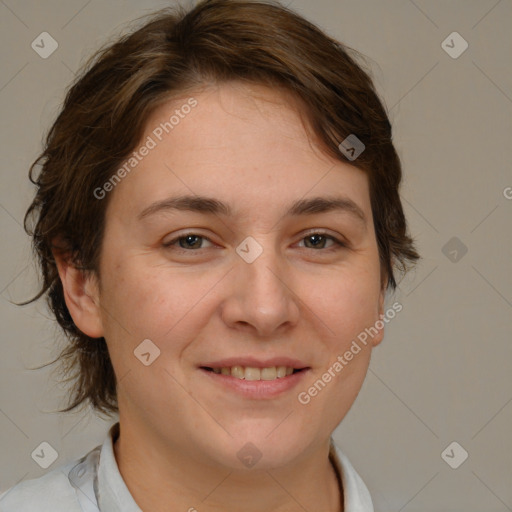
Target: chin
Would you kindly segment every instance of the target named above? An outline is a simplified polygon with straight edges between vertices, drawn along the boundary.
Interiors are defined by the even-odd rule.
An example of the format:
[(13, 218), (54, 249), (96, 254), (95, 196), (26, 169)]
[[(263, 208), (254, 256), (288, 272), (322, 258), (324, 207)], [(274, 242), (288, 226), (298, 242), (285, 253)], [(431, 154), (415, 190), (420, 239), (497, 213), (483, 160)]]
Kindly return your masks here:
[[(219, 464), (226, 466), (230, 471), (251, 470), (266, 470), (284, 467), (290, 464), (312, 443), (312, 439), (306, 439), (303, 432), (298, 429), (293, 433), (287, 431), (279, 432), (279, 427), (275, 428), (278, 423), (274, 423), (274, 432), (270, 433), (272, 429), (261, 429), (253, 428), (250, 434), (246, 431), (235, 434), (231, 437), (226, 435), (222, 442), (212, 441), (208, 448), (212, 458)], [(213, 453), (212, 448), (217, 448)]]

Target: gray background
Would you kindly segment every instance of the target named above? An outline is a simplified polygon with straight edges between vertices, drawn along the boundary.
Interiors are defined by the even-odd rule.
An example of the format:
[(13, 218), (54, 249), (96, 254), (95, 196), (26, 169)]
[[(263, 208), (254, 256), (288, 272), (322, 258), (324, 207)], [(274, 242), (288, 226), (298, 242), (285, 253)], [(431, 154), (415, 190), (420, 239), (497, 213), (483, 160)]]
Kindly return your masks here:
[[(397, 299), (404, 308), (387, 327), (384, 341), (374, 352), (368, 376), (357, 401), (333, 436), (371, 489), (377, 511), (512, 511), (512, 288), (511, 199), (512, 72), (506, 64), (512, 55), (511, 0), (449, 1), (404, 0), (322, 1), (293, 0), (290, 6), (369, 58), (376, 85), (388, 108), (405, 173), (402, 194), (405, 212), (424, 261), (402, 281), (390, 304)], [(21, 308), (10, 303), (28, 298), (36, 289), (36, 274), (21, 220), (33, 193), (26, 171), (40, 149), (42, 136), (56, 115), (65, 90), (80, 64), (105, 40), (119, 34), (126, 22), (169, 3), (164, 1), (2, 0), (0, 4), (1, 71), (0, 97), (2, 141), (0, 215), (2, 262), (0, 269), (0, 311), (2, 326), (0, 385), (0, 493), (22, 479), (37, 477), (45, 472), (31, 459), (31, 452), (45, 440), (58, 451), (58, 459), (50, 469), (78, 457), (101, 442), (112, 420), (105, 421), (90, 414), (57, 414), (66, 391), (49, 369), (29, 370), (56, 355), (56, 340), (63, 339), (42, 302)], [(42, 31), (48, 31), (60, 46), (48, 59), (42, 59), (30, 46)], [(443, 41), (456, 30), (470, 45), (456, 60), (442, 48)], [(448, 452), (451, 463), (460, 462), (462, 448), (468, 452), (468, 460), (453, 470), (440, 455), (455, 440), (461, 447)], [(447, 39), (455, 52), (462, 46)]]

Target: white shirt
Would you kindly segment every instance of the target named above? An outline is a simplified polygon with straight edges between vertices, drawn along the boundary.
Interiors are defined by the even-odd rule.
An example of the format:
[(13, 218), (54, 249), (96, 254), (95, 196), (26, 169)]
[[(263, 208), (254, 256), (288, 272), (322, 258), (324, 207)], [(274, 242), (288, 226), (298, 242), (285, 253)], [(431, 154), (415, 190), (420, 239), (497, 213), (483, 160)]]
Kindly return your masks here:
[[(111, 428), (103, 444), (95, 448), (82, 458), (55, 469), (38, 478), (22, 482), (3, 493), (0, 497), (0, 512), (142, 512), (131, 495), (119, 471), (115, 457), (113, 446), (119, 432), (119, 423), (115, 423)], [(344, 498), (344, 512), (375, 512), (368, 489), (347, 458), (334, 443), (331, 437), (330, 456), (341, 478)]]

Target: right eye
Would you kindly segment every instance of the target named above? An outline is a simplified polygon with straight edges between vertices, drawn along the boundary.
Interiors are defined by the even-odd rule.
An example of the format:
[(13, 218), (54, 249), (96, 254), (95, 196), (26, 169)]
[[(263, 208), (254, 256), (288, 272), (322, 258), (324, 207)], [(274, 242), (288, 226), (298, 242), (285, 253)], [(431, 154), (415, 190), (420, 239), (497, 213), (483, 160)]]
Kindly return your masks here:
[(208, 238), (194, 233), (186, 233), (167, 242), (163, 243), (164, 248), (173, 250), (178, 242), (180, 248), (176, 248), (178, 251), (183, 250), (186, 252), (190, 252), (189, 249), (196, 250), (203, 248), (204, 247), (200, 247), (202, 240), (206, 240), (211, 243)]

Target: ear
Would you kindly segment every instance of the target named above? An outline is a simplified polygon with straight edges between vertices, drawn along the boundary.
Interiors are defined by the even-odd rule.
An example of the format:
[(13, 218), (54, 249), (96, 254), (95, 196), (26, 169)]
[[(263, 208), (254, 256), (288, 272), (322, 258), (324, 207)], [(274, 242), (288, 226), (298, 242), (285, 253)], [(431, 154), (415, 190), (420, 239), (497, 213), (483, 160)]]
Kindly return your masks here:
[(99, 338), (103, 336), (103, 328), (101, 320), (101, 314), (99, 303), (99, 288), (96, 275), (90, 272), (85, 272), (74, 265), (69, 256), (54, 250), (54, 255), (63, 289), (64, 296), (67, 307), (72, 318), (78, 329), (88, 336), (94, 338)]

